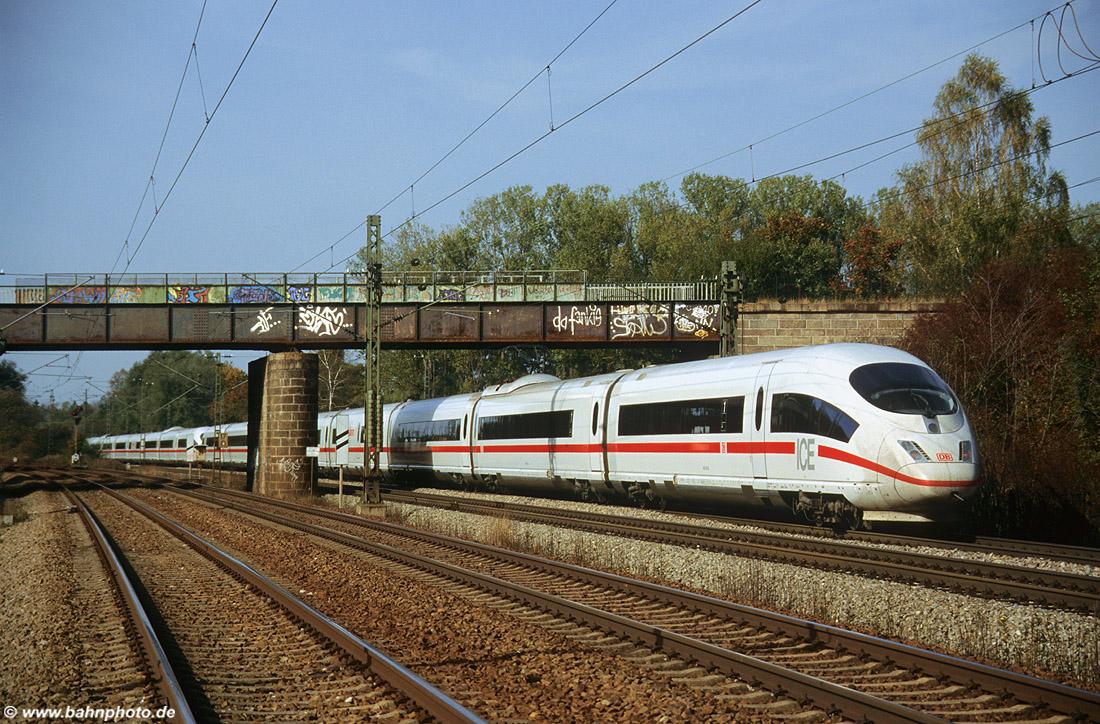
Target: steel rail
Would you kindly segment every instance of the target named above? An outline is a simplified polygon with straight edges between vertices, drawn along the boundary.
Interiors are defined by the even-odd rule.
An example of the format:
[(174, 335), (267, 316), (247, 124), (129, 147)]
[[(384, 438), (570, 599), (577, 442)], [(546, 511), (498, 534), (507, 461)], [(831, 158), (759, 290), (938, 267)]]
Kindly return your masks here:
[(145, 516), (184, 542), (220, 565), (236, 577), (267, 595), (301, 621), (338, 646), (388, 684), (401, 692), (422, 709), (443, 724), (488, 724), (483, 719), (414, 673), (313, 607), (289, 593), (246, 564), (144, 504), (97, 482), (84, 479)]
[(676, 513), (685, 517), (762, 528), (773, 532), (839, 539), (866, 543), (905, 546), (919, 546), (980, 553), (1007, 554), (1027, 557), (1044, 558), (1056, 561), (1086, 565), (1100, 566), (1100, 548), (983, 536), (971, 536), (956, 534), (945, 534), (939, 538), (926, 535), (903, 535), (871, 530), (849, 530), (842, 533), (810, 525), (757, 519), (750, 519), (712, 514), (693, 513)]
[[(704, 613), (732, 619), (804, 639), (928, 672), (993, 692), (1007, 691), (1023, 703), (1044, 704), (1056, 711), (1100, 722), (1100, 694), (897, 642), (707, 596), (556, 561), (331, 510), (234, 491), (210, 488), (219, 493), (399, 535), (434, 545), (443, 545), (516, 565), (548, 571), (577, 580), (658, 599)], [(209, 501), (298, 530), (361, 548), (367, 547), (395, 560), (410, 561), (431, 560), (355, 536), (261, 510), (255, 507), (188, 490), (168, 488), (182, 494)], [(635, 623), (627, 635), (703, 662), (714, 661), (715, 652), (712, 644), (690, 649), (700, 642), (651, 625)], [(732, 670), (745, 680), (776, 681), (771, 687), (789, 692), (800, 691), (820, 702), (804, 688), (809, 682), (775, 679), (787, 675), (755, 664), (766, 663), (740, 654), (720, 659), (738, 667)], [(867, 715), (865, 697), (888, 704), (882, 699), (843, 687), (837, 687), (860, 695), (846, 700), (840, 710), (851, 716)], [(500, 580), (433, 560), (431, 566), (450, 571), (472, 585), (483, 586), (475, 581)], [(871, 721), (943, 721), (938, 719), (891, 718), (900, 713), (886, 707)], [(583, 604), (561, 602), (561, 615), (583, 618)], [(627, 625), (606, 613), (608, 625)], [(929, 716), (903, 706), (907, 716)], [(537, 590), (532, 602), (552, 595)], [(830, 687), (822, 687), (817, 690), (840, 696)], [(502, 581), (516, 592), (525, 587)]]
[(120, 560), (110, 539), (95, 515), (74, 492), (62, 485), (58, 484), (64, 494), (79, 515), (94, 543), (98, 555), (121, 598), (128, 612), (147, 664), (152, 670), (155, 684), (174, 714), (168, 721), (190, 724), (197, 722), (171, 663), (155, 631), (153, 624)]
[(436, 506), (458, 511), (484, 514), (505, 512), (514, 519), (711, 550), (727, 554), (762, 558), (799, 565), (918, 581), (923, 584), (949, 587), (991, 596), (1003, 596), (1093, 612), (1100, 612), (1100, 577), (1031, 568), (1017, 565), (950, 558), (927, 553), (867, 547), (861, 544), (820, 538), (796, 538), (774, 533), (765, 533), (594, 512), (586, 512), (514, 503), (458, 500), (454, 497), (390, 492), (389, 499), (399, 502), (407, 500)]

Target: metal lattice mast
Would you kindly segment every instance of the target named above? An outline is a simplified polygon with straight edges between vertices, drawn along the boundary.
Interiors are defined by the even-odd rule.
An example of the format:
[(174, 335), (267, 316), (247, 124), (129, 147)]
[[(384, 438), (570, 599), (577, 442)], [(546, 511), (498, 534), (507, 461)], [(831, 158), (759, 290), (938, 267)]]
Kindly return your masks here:
[(377, 215), (367, 216), (368, 246), (368, 255), (365, 284), (365, 356), (364, 431), (364, 479), (363, 504), (379, 504), (381, 500), (381, 484), (380, 453), (383, 443), (382, 398), (380, 375), (382, 281), (381, 272), (381, 217)]

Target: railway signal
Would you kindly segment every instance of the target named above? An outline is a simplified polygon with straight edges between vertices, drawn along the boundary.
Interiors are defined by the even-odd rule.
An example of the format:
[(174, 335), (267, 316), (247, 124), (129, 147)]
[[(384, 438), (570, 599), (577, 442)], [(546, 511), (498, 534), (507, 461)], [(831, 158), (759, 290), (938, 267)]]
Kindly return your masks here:
[(733, 356), (736, 352), (736, 332), (739, 310), (742, 300), (744, 278), (737, 270), (736, 262), (723, 260), (720, 281), (721, 286), (720, 293), (720, 357)]

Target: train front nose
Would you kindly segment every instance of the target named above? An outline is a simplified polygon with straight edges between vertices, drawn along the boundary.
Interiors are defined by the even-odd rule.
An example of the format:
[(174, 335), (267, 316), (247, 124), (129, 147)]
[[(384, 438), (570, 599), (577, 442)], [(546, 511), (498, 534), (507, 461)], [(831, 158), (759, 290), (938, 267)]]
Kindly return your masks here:
[[(908, 503), (930, 503), (939, 500), (948, 505), (962, 502), (976, 493), (978, 485), (979, 467), (972, 441), (952, 435), (930, 436), (923, 439), (905, 439), (904, 434), (899, 436), (895, 444), (898, 452), (892, 455), (894, 466), (893, 486), (897, 496)], [(883, 461), (888, 467), (890, 462)]]

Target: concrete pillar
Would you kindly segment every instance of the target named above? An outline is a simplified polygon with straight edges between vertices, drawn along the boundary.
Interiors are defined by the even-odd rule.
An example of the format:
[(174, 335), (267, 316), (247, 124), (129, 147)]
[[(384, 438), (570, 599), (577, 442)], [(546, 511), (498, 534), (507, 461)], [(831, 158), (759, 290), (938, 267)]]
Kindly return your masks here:
[[(258, 405), (250, 405), (250, 430), (258, 424), (254, 469), (250, 470), (253, 490), (259, 494), (283, 498), (309, 495), (317, 481), (317, 458), (306, 457), (306, 447), (318, 444), (317, 422), (318, 410), (318, 356), (312, 353), (284, 352), (269, 355), (262, 366), (263, 381), (258, 414), (254, 414)], [(260, 371), (261, 365), (256, 365), (256, 372)]]

